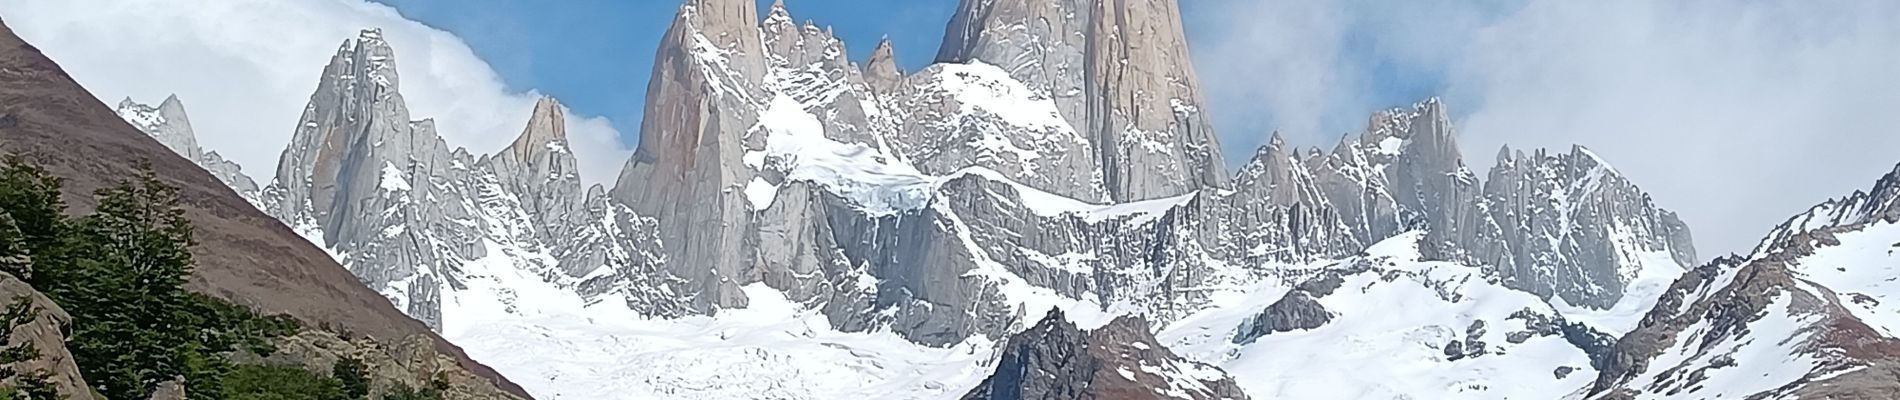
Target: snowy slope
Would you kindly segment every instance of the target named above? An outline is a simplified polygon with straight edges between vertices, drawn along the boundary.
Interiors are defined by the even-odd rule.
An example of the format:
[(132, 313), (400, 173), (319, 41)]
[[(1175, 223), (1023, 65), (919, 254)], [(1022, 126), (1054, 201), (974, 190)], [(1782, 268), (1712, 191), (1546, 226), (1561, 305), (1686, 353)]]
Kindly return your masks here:
[[(608, 306), (573, 309), (574, 304), (536, 304), (550, 308), (567, 308), (585, 313), (580, 315), (541, 314), (524, 316), (502, 315), (447, 333), (448, 337), (543, 399), (729, 399), (752, 398), (793, 399), (952, 399), (982, 380), (992, 356), (989, 343), (979, 339), (947, 349), (918, 346), (891, 334), (841, 333), (831, 329), (824, 317), (790, 302), (773, 289), (756, 285), (744, 288), (754, 301), (749, 309), (731, 310), (712, 317), (698, 316), (669, 320), (652, 320)], [(548, 292), (522, 298), (559, 299), (558, 288), (547, 287)]]
[(1881, 222), (1867, 226), (1856, 232), (1834, 235), (1839, 244), (1816, 249), (1813, 254), (1795, 261), (1793, 267), (1798, 277), (1826, 288), (1838, 296), (1842, 306), (1857, 319), (1869, 325), (1885, 337), (1900, 339), (1900, 223)]
[[(1288, 268), (1319, 277), (1330, 271), (1343, 275), (1339, 288), (1317, 299), (1334, 318), (1318, 328), (1266, 334), (1251, 343), (1236, 344), (1236, 328), (1293, 289), (1294, 285), (1275, 281), (1225, 295), (1217, 307), (1191, 316), (1163, 330), (1159, 337), (1180, 354), (1225, 368), (1253, 398), (1374, 399), (1519, 399), (1553, 398), (1586, 387), (1594, 377), (1589, 356), (1559, 334), (1539, 333), (1533, 321), (1554, 319), (1554, 310), (1535, 295), (1505, 288), (1487, 280), (1477, 268), (1449, 263), (1418, 261), (1417, 240), (1422, 236), (1416, 231), (1387, 240), (1368, 249), (1366, 257)], [(1459, 356), (1448, 355), (1444, 347), (1458, 341)], [(1470, 355), (1476, 347), (1485, 349), (1482, 355)]]
[(1750, 256), (1723, 258), (1693, 271), (1672, 286), (1641, 326), (1619, 341), (1615, 349), (1618, 362), (1607, 367), (1592, 392), (1607, 398), (1667, 399), (1690, 398), (1888, 398), (1900, 391), (1900, 340), (1896, 340), (1900, 294), (1900, 255), (1899, 199), (1900, 169), (1878, 181), (1872, 190), (1825, 202), (1775, 228)]

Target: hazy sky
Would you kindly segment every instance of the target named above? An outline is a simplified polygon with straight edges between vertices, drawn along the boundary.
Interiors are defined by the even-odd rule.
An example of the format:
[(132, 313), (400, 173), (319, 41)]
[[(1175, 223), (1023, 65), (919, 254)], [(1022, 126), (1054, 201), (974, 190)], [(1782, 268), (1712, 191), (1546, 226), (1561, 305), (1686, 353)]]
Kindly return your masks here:
[[(1362, 128), (1369, 113), (1437, 94), (1447, 98), (1472, 168), (1487, 168), (1502, 143), (1518, 148), (1590, 146), (1691, 224), (1703, 257), (1745, 250), (1771, 226), (1812, 204), (1864, 187), (1899, 161), (1900, 157), (1900, 2), (1881, 0), (1612, 0), (1588, 1), (1477, 0), (1471, 2), (1258, 0), (1185, 0), (1183, 5), (1193, 53), (1230, 161), (1240, 162), (1276, 128), (1299, 146), (1330, 146), (1341, 134)], [(382, 26), (396, 49), (404, 90), (415, 118), (434, 117), (451, 143), (479, 153), (496, 151), (518, 134), (535, 96), (551, 93), (571, 107), (570, 130), (587, 181), (609, 180), (631, 149), (655, 44), (678, 5), (675, 1), (384, 0), (389, 5), (353, 0), (0, 0), (0, 19), (47, 52), (105, 101), (128, 96), (150, 103), (177, 92), (191, 112), (202, 142), (240, 162), (260, 181), (267, 181), (324, 64), (340, 42), (366, 26)], [(929, 62), (955, 0), (787, 0), (795, 18), (832, 26), (859, 60), (886, 34), (895, 41), (901, 63), (913, 70)]]

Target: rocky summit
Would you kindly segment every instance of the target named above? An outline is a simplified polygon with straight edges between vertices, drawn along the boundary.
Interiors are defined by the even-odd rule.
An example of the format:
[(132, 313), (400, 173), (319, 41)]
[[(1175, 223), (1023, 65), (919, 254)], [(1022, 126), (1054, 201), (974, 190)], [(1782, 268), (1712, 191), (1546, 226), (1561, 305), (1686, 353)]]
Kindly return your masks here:
[[(506, 148), (468, 150), (446, 143), (431, 119), (413, 120), (401, 91), (397, 50), (375, 28), (343, 41), (323, 70), (269, 184), (258, 189), (236, 166), (198, 145), (176, 97), (152, 107), (125, 101), (119, 115), (183, 157), (192, 160), (338, 260), (366, 286), (544, 398), (1192, 398), (1718, 398), (1787, 394), (1819, 398), (1891, 392), (1892, 328), (1884, 325), (1891, 273), (1879, 265), (1897, 183), (1822, 205), (1778, 230), (1753, 254), (1701, 266), (1689, 228), (1600, 155), (1581, 145), (1559, 150), (1503, 148), (1488, 171), (1469, 168), (1449, 106), (1436, 97), (1372, 114), (1363, 128), (1323, 147), (1293, 147), (1278, 133), (1229, 174), (1189, 55), (1178, 3), (1171, 0), (964, 0), (957, 5), (933, 64), (907, 72), (895, 59), (903, 50), (887, 40), (859, 59), (830, 28), (798, 18), (784, 2), (685, 0), (660, 39), (635, 152), (608, 185), (586, 185), (567, 138), (567, 110), (551, 97), (523, 105), (523, 129)], [(1751, 368), (1770, 353), (1802, 356), (1806, 367)], [(1316, 377), (1350, 387), (1286, 383)]]

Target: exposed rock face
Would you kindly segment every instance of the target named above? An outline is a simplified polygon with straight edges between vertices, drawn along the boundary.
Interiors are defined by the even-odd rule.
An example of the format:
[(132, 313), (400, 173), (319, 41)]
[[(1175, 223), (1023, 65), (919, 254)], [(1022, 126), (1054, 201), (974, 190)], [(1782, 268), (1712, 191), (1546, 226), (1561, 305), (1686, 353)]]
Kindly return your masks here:
[(474, 159), (463, 151), (452, 152), (435, 132), (433, 121), (411, 121), (400, 92), (393, 51), (373, 28), (344, 43), (326, 68), (288, 148), (282, 154), (276, 178), (263, 194), (267, 210), (309, 236), (321, 236), (322, 244), (345, 257), (340, 260), (371, 288), (380, 289), (410, 315), (435, 327), (441, 326), (441, 285), (453, 278), (449, 272), (462, 260), (480, 259), (487, 254), (476, 231), (455, 225), (451, 221), (474, 222), (475, 194), (466, 186), (449, 183), (469, 181)]
[(1891, 283), (1897, 273), (1893, 246), (1900, 241), (1899, 167), (1876, 183), (1872, 189), (1825, 202), (1777, 227), (1750, 255), (1725, 257), (1695, 269), (1676, 282), (1645, 319), (1642, 327), (1618, 340), (1591, 392), (1593, 398), (1626, 399), (1660, 395), (1706, 398), (1888, 398), (1900, 393), (1900, 338), (1893, 308), (1880, 306), (1900, 298), (1900, 288)]
[[(1202, 188), (1228, 187), (1228, 180), (1209, 118), (1201, 109), (1204, 103), (1189, 59), (1177, 3), (1172, 0), (964, 0), (951, 21), (937, 59), (949, 63), (980, 61), (1001, 67), (1042, 96), (1053, 99), (1062, 117), (1094, 144), (1095, 168), (1100, 169), (1109, 198), (1120, 203), (1181, 195)], [(1058, 187), (1041, 187), (1052, 192), (1064, 192)]]
[(881, 41), (863, 67), (863, 74), (867, 82), (876, 93), (883, 95), (893, 92), (898, 86), (905, 74), (897, 65), (895, 51), (890, 40), (886, 38)]
[(971, 399), (1242, 399), (1248, 398), (1227, 374), (1214, 367), (1181, 359), (1155, 341), (1146, 322), (1132, 317), (1119, 318), (1100, 328), (1085, 331), (1072, 324), (1059, 312), (1052, 312), (1034, 327), (1013, 337), (1006, 344), (996, 372), (962, 398)]
[(1338, 217), (1362, 243), (1370, 243), (1406, 230), (1425, 229), (1424, 252), (1427, 258), (1458, 261), (1495, 268), (1508, 286), (1582, 306), (1606, 310), (1623, 299), (1623, 288), (1646, 269), (1679, 270), (1696, 259), (1689, 231), (1674, 214), (1656, 207), (1646, 194), (1587, 149), (1575, 146), (1569, 154), (1552, 155), (1539, 151), (1529, 156), (1505, 152), (1484, 182), (1464, 166), (1444, 105), (1434, 98), (1408, 108), (1374, 114), (1366, 133), (1346, 137), (1329, 153), (1308, 155), (1312, 185), (1289, 189), (1280, 197), (1310, 198), (1309, 192), (1317, 192), (1326, 199), (1318, 206), (1332, 210), (1315, 214)]
[[(29, 342), (38, 355), (31, 360), (3, 366), (8, 370), (21, 374), (37, 371), (45, 372), (47, 380), (64, 398), (71, 400), (87, 400), (96, 398), (93, 392), (85, 381), (66, 346), (72, 317), (46, 296), (10, 274), (0, 273), (0, 305), (10, 305), (24, 298), (36, 313), (32, 320), (24, 324), (13, 326), (10, 334), (2, 345), (9, 347)], [(6, 219), (5, 227), (11, 228), (11, 220), (0, 213), (0, 218)]]
[(754, 220), (742, 190), (754, 176), (741, 159), (747, 148), (741, 138), (758, 120), (762, 83), (768, 66), (757, 27), (757, 15), (753, 2), (736, 0), (689, 0), (680, 10), (672, 26), (663, 37), (648, 92), (638, 148), (612, 189), (612, 197), (638, 214), (658, 217), (657, 236), (669, 244), (664, 251), (668, 260), (693, 260), (668, 264), (668, 272), (689, 285), (675, 290), (678, 295), (692, 299), (692, 310), (703, 312), (746, 305), (739, 280), (751, 262), (753, 252), (745, 239)]
[[(537, 231), (541, 243), (557, 243), (573, 236), (566, 228), (586, 222), (582, 212), (583, 190), (576, 161), (568, 147), (564, 110), (559, 103), (550, 98), (542, 98), (536, 104), (527, 126), (516, 141), (500, 152), (483, 158), (477, 165), (488, 170), (495, 176), (502, 189), (516, 198), (534, 226), (548, 228)], [(588, 271), (569, 271), (580, 273)]]
[[(760, 84), (767, 96), (785, 96), (801, 104), (807, 112), (819, 116), (827, 138), (838, 142), (863, 144), (872, 148), (883, 148), (884, 132), (889, 130), (890, 116), (874, 103), (879, 101), (863, 70), (851, 63), (847, 57), (844, 45), (828, 28), (821, 28), (808, 21), (801, 25), (795, 23), (781, 0), (770, 7), (770, 12), (759, 26), (767, 62), (767, 76)], [(880, 71), (882, 80), (897, 76), (894, 65), (890, 71)], [(891, 57), (887, 47), (885, 57)], [(879, 81), (887, 86), (890, 81)]]
[(1250, 343), (1259, 337), (1274, 333), (1317, 328), (1332, 320), (1332, 314), (1316, 301), (1313, 294), (1303, 290), (1294, 290), (1240, 327), (1240, 331), (1233, 339), (1236, 343), (1243, 344)]
[(251, 178), (243, 173), (240, 165), (224, 159), (218, 152), (205, 150), (198, 143), (182, 103), (175, 95), (168, 97), (157, 107), (138, 103), (127, 97), (118, 104), (117, 113), (135, 127), (156, 139), (167, 147), (181, 156), (196, 163), (252, 203), (258, 203), (259, 187)]
[(1501, 227), (1504, 249), (1493, 249), (1494, 254), (1476, 255), (1481, 259), (1495, 259), (1507, 285), (1548, 297), (1556, 296), (1571, 304), (1607, 309), (1622, 297), (1623, 284), (1633, 279), (1648, 262), (1690, 266), (1697, 261), (1689, 231), (1674, 213), (1653, 206), (1648, 195), (1584, 147), (1576, 146), (1567, 154), (1548, 154), (1540, 149), (1528, 157), (1521, 152), (1500, 159), (1484, 189), (1490, 219)]
[(939, 64), (928, 67), (909, 78), (892, 108), (898, 112), (904, 122), (891, 140), (896, 152), (923, 172), (935, 175), (948, 175), (973, 166), (988, 168), (1029, 186), (1070, 198), (1099, 203), (1107, 200), (1102, 171), (1098, 169), (1094, 143), (1063, 120), (1052, 103), (1025, 85), (1013, 79), (1001, 67), (979, 64)]

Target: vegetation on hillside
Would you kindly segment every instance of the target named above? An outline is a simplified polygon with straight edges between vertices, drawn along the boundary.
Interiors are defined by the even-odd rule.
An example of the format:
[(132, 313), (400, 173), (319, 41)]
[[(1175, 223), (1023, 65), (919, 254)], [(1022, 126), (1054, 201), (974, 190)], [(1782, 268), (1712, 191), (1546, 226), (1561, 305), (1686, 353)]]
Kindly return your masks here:
[[(287, 316), (261, 316), (245, 307), (186, 290), (184, 286), (192, 271), (192, 228), (179, 204), (178, 192), (145, 167), (118, 185), (96, 191), (97, 208), (89, 215), (70, 218), (60, 196), (61, 179), (14, 156), (0, 162), (0, 270), (22, 279), (66, 310), (73, 319), (68, 346), (83, 376), (96, 391), (110, 399), (146, 399), (160, 384), (183, 378), (190, 399), (230, 400), (355, 400), (369, 397), (367, 370), (360, 361), (346, 359), (325, 375), (296, 367), (230, 364), (230, 355), (242, 351), (266, 357), (275, 351), (270, 339), (295, 334), (302, 326)], [(49, 399), (50, 389), (32, 385), (34, 375), (27, 373), (17, 388), (0, 395), (0, 399)], [(434, 387), (417, 390), (399, 388), (390, 399), (440, 399), (441, 389)], [(15, 305), (2, 314), (8, 330), (38, 312)], [(29, 345), (27, 349), (0, 348), (0, 365), (38, 355)], [(0, 369), (0, 379), (13, 372)]]

